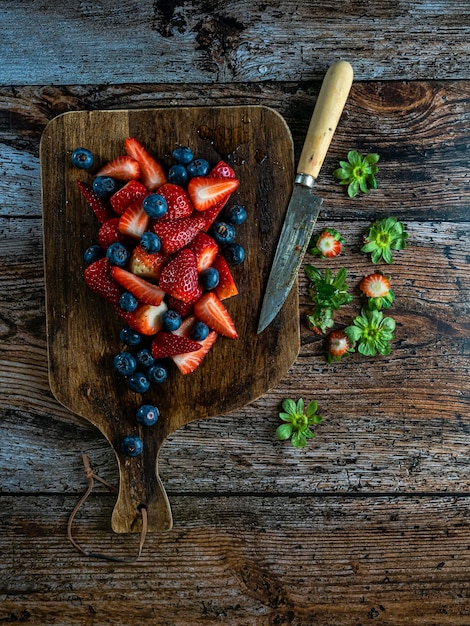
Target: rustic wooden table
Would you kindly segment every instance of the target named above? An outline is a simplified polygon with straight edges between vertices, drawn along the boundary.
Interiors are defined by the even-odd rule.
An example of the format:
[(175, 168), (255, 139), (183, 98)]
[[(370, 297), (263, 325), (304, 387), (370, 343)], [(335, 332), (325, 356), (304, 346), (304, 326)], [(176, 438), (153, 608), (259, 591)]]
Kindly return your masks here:
[[(331, 626), (374, 623), (392, 626), (470, 624), (469, 410), (470, 66), (470, 7), (457, 1), (294, 2), (289, 0), (239, 2), (87, 2), (73, 3), (3, 0), (0, 13), (2, 60), (0, 67), (1, 136), (0, 419), (0, 622), (72, 626), (146, 623), (185, 626), (201, 624)], [(175, 526), (169, 533), (149, 533), (139, 562), (127, 565), (82, 556), (66, 539), (67, 518), (86, 487), (81, 454), (88, 454), (95, 472), (113, 484), (118, 478), (114, 455), (104, 438), (87, 422), (66, 410), (53, 398), (48, 383), (39, 152), (40, 136), (49, 120), (66, 111), (205, 105), (264, 104), (280, 112), (291, 129), (297, 159), (325, 70), (338, 57), (352, 62), (356, 80), (317, 188), (325, 200), (318, 226), (338, 227), (348, 242), (342, 257), (328, 264), (307, 255), (305, 262), (349, 270), (354, 301), (337, 315), (337, 326), (346, 325), (359, 306), (358, 280), (373, 267), (360, 251), (362, 235), (373, 219), (394, 215), (406, 224), (410, 243), (385, 270), (392, 278), (396, 301), (391, 311), (398, 325), (391, 355), (374, 359), (355, 355), (329, 366), (323, 356), (323, 339), (307, 329), (305, 318), (310, 309), (305, 273), (299, 272), (301, 351), (292, 368), (274, 389), (240, 411), (187, 425), (169, 438), (161, 453), (160, 473), (172, 504)], [(113, 534), (109, 523), (115, 496), (99, 485), (76, 519), (76, 538), (91, 550), (132, 558), (137, 549), (138, 536)], [(307, 449), (298, 450), (274, 437), (281, 402), (285, 397), (316, 399), (325, 418)], [(352, 149), (381, 154), (378, 190), (350, 200), (331, 175), (337, 161)]]

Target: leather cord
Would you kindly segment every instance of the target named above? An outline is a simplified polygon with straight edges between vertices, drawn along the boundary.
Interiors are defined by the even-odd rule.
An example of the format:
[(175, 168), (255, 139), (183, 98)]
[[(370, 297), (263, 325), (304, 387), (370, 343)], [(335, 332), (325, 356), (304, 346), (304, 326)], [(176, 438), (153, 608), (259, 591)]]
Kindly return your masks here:
[(148, 521), (147, 510), (145, 506), (139, 507), (142, 518), (142, 528), (139, 543), (137, 556), (133, 559), (129, 559), (88, 551), (74, 539), (72, 531), (74, 519), (80, 508), (86, 501), (94, 488), (95, 480), (100, 482), (112, 491), (117, 492), (117, 488), (112, 485), (94, 473), (92, 470), (88, 456), (83, 452), (82, 457), (84, 465), (85, 475), (88, 481), (87, 489), (74, 508), (68, 520), (67, 529), (67, 535), (69, 540), (76, 549), (81, 553), (86, 556), (102, 559), (114, 562), (129, 563), (135, 563), (141, 556), (147, 533), (148, 527)]

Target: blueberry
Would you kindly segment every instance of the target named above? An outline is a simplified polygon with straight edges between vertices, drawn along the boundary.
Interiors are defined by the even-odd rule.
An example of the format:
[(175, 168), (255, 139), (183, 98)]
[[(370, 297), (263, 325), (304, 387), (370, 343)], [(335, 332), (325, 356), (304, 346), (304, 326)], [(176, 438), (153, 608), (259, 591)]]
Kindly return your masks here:
[(144, 232), (140, 240), (140, 245), (145, 252), (152, 253), (156, 253), (160, 251), (161, 247), (161, 241), (159, 237), (155, 233), (151, 232)]
[(119, 305), (121, 309), (126, 312), (130, 312), (135, 311), (138, 305), (138, 300), (134, 295), (129, 292), (124, 292), (121, 296), (119, 300)]
[(120, 333), (120, 340), (127, 345), (132, 346), (136, 346), (140, 343), (142, 338), (141, 334), (129, 327), (124, 327)]
[(96, 244), (88, 247), (85, 251), (84, 255), (84, 259), (87, 264), (90, 264), (103, 256), (103, 250), (100, 245)]
[(72, 164), (76, 167), (80, 169), (88, 169), (92, 167), (94, 162), (94, 158), (92, 153), (88, 149), (79, 147), (72, 152), (71, 159)]
[(166, 213), (168, 209), (166, 199), (161, 195), (156, 193), (152, 193), (144, 198), (142, 203), (142, 207), (149, 217), (153, 219), (157, 219), (163, 217)]
[(186, 165), (193, 161), (194, 157), (192, 150), (186, 146), (179, 146), (173, 151), (172, 155), (175, 160), (176, 161), (181, 164)]
[(228, 263), (235, 265), (240, 264), (244, 261), (245, 257), (245, 253), (244, 248), (240, 245), (236, 243), (232, 243), (224, 248), (224, 255)]
[(117, 242), (110, 245), (106, 251), (106, 255), (111, 265), (115, 265), (121, 267), (125, 265), (129, 259), (130, 254), (126, 247), (120, 242)]
[(167, 379), (168, 373), (166, 367), (161, 364), (156, 364), (150, 368), (147, 373), (148, 379), (152, 382), (158, 383), (162, 383)]
[(150, 427), (154, 425), (157, 421), (159, 417), (159, 411), (157, 407), (152, 405), (145, 405), (147, 404), (141, 406), (138, 410), (136, 414), (136, 419), (139, 424)]
[(202, 271), (200, 274), (200, 278), (202, 287), (207, 290), (211, 290), (215, 288), (219, 283), (219, 273), (216, 268), (211, 267)]
[(187, 166), (187, 170), (190, 177), (202, 176), (206, 176), (209, 172), (210, 168), (210, 165), (206, 159), (199, 158), (190, 162)]
[(113, 360), (113, 367), (115, 371), (119, 374), (123, 376), (130, 376), (135, 372), (136, 368), (136, 361), (133, 355), (128, 352), (122, 352), (116, 355)]
[(245, 222), (247, 218), (247, 213), (245, 208), (241, 205), (234, 205), (226, 209), (225, 213), (227, 221), (232, 224), (237, 225), (241, 224)]
[(169, 309), (163, 313), (162, 318), (162, 327), (164, 331), (171, 332), (177, 330), (181, 325), (182, 319), (180, 314), (173, 310)]
[(233, 225), (229, 223), (221, 221), (218, 221), (213, 224), (212, 229), (212, 235), (216, 242), (220, 245), (225, 245), (230, 244), (234, 240), (236, 235), (236, 231)]
[(137, 363), (142, 366), (146, 368), (148, 368), (154, 365), (154, 359), (150, 352), (151, 351), (146, 348), (139, 351), (136, 356)]
[(202, 341), (208, 337), (209, 331), (209, 327), (203, 322), (197, 320), (192, 327), (190, 333), (191, 338), (195, 341)]
[(138, 456), (142, 453), (143, 447), (143, 442), (138, 436), (132, 435), (124, 438), (121, 443), (121, 449), (123, 453), (127, 456), (134, 457)]
[(113, 193), (116, 189), (116, 180), (110, 177), (104, 176), (97, 176), (93, 181), (92, 188), (96, 195), (102, 198), (107, 196)]
[(182, 186), (187, 182), (188, 176), (188, 172), (185, 166), (181, 164), (176, 164), (171, 166), (168, 172), (168, 180), (169, 182), (177, 185)]
[(144, 373), (140, 372), (136, 372), (128, 378), (128, 385), (130, 389), (136, 393), (145, 393), (150, 388), (150, 383), (148, 379)]

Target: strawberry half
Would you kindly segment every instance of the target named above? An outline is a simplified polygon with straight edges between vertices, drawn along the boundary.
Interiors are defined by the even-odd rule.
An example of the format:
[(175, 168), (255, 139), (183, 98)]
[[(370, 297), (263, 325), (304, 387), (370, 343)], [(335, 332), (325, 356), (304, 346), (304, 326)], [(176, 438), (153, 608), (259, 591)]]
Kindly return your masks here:
[(131, 180), (111, 196), (110, 203), (114, 210), (118, 215), (122, 215), (127, 208), (134, 202), (137, 200), (142, 199), (148, 194), (148, 190), (143, 184), (136, 180)]
[(138, 200), (127, 208), (119, 220), (119, 229), (121, 233), (135, 239), (140, 239), (147, 229), (150, 219), (142, 206), (142, 200)]
[(214, 292), (207, 292), (194, 304), (194, 312), (197, 318), (207, 324), (210, 328), (216, 332), (232, 339), (239, 338), (233, 321), (228, 312), (218, 297)]
[(164, 267), (161, 273), (159, 283), (160, 288), (170, 295), (177, 299), (189, 304), (193, 303), (200, 297), (202, 290), (198, 283), (198, 275), (196, 258), (193, 252), (186, 248), (177, 252), (172, 258)]
[(110, 161), (100, 168), (96, 175), (97, 176), (109, 176), (118, 180), (127, 181), (134, 179), (139, 179), (141, 172), (139, 162), (129, 156), (123, 156), (121, 155)]
[(116, 216), (114, 212), (101, 198), (96, 195), (91, 186), (84, 182), (77, 179), (77, 186), (100, 223), (103, 223)]
[(117, 284), (112, 275), (112, 267), (107, 258), (105, 256), (89, 265), (84, 272), (84, 279), (90, 290), (112, 304), (117, 304), (123, 292), (121, 286)]
[(214, 260), (212, 266), (219, 272), (219, 283), (214, 289), (214, 293), (222, 300), (229, 298), (238, 294), (238, 288), (237, 288), (225, 257), (220, 252)]
[(124, 319), (129, 326), (135, 331), (147, 336), (155, 335), (160, 332), (162, 325), (162, 315), (168, 309), (166, 304), (163, 300), (160, 305), (157, 306), (148, 304), (140, 304), (134, 312), (125, 312), (118, 305), (115, 309), (119, 316)]
[(219, 248), (218, 245), (212, 237), (203, 232), (199, 232), (193, 240), (186, 246), (195, 253), (198, 272), (200, 272), (211, 267), (218, 253)]
[(112, 269), (112, 276), (123, 288), (131, 293), (141, 302), (157, 306), (161, 303), (165, 295), (164, 291), (156, 285), (149, 282), (118, 266), (114, 266)]
[(180, 314), (183, 319), (190, 314), (193, 310), (194, 306), (194, 302), (187, 303), (177, 299), (172, 296), (168, 296), (167, 300), (168, 308), (175, 311)]
[[(200, 365), (218, 337), (216, 331), (210, 331), (208, 336), (204, 340), (199, 342), (202, 347), (198, 350), (173, 356), (172, 359), (181, 373), (184, 375), (191, 373)], [(189, 337), (190, 330), (196, 320), (195, 316), (188, 316), (182, 323), (179, 329), (173, 333), (184, 337)]]
[(120, 217), (115, 217), (102, 224), (98, 232), (98, 244), (105, 250), (114, 243), (120, 242), (126, 244), (130, 241), (119, 229), (119, 225)]
[(167, 205), (167, 212), (164, 217), (166, 219), (178, 219), (188, 217), (192, 214), (193, 210), (190, 198), (186, 190), (182, 187), (173, 183), (167, 183), (158, 188), (158, 194), (165, 198)]
[(190, 243), (201, 229), (205, 222), (202, 217), (197, 216), (195, 217), (189, 217), (173, 220), (164, 220), (160, 219), (155, 221), (153, 227), (154, 232), (159, 236), (162, 246), (162, 251), (168, 254), (174, 253)]
[(188, 185), (188, 193), (196, 210), (201, 211), (205, 211), (222, 201), (227, 199), (237, 188), (239, 184), (237, 179), (221, 178), (213, 178), (200, 176), (192, 178)]
[(129, 262), (129, 269), (133, 274), (155, 281), (159, 279), (161, 272), (163, 266), (168, 259), (166, 255), (159, 252), (157, 253), (151, 253), (147, 252), (138, 244), (132, 252)]
[(180, 336), (170, 332), (161, 331), (153, 339), (151, 347), (151, 354), (155, 359), (159, 359), (168, 357), (172, 357), (179, 354), (184, 354), (197, 351), (201, 349), (201, 344), (185, 337)]
[(236, 175), (233, 169), (224, 161), (220, 160), (213, 168), (209, 173), (208, 176), (212, 178), (226, 178), (235, 179)]
[(138, 162), (140, 166), (140, 179), (149, 191), (154, 191), (166, 182), (166, 178), (163, 167), (161, 165), (142, 145), (135, 137), (129, 137), (124, 142), (125, 150), (127, 154)]

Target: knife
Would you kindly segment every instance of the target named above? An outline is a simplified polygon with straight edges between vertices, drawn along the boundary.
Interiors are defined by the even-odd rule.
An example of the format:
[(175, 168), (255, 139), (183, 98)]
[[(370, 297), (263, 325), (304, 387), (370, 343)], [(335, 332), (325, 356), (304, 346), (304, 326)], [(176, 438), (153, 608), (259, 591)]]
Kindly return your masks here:
[(353, 81), (353, 68), (347, 61), (339, 61), (330, 66), (324, 78), (309, 126), (299, 161), (292, 194), (290, 199), (263, 300), (257, 333), (261, 333), (274, 319), (282, 307), (294, 283), (312, 234), (323, 199), (313, 195), (312, 191), (343, 110)]

